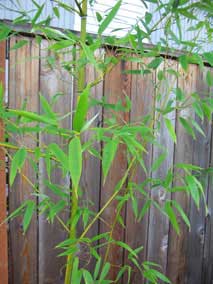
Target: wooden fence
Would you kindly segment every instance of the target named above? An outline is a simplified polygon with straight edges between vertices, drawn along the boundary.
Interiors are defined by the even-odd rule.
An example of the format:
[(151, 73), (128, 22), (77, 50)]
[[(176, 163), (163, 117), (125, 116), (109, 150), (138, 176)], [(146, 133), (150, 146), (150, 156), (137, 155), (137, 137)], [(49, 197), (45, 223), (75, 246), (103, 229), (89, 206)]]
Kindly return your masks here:
[[(181, 228), (180, 236), (176, 234), (165, 217), (152, 207), (149, 212), (140, 223), (136, 222), (132, 213), (131, 204), (128, 204), (123, 212), (126, 228), (117, 225), (114, 234), (115, 239), (125, 240), (134, 248), (143, 245), (144, 249), (140, 254), (141, 261), (146, 259), (159, 263), (162, 267), (162, 271), (167, 274), (175, 284), (213, 284), (213, 215), (213, 180), (206, 177), (206, 196), (210, 214), (205, 218), (203, 205), (198, 213), (193, 203), (187, 196), (180, 192), (165, 195), (161, 188), (151, 192), (153, 199), (162, 205), (167, 198), (177, 199), (189, 216), (192, 225), (190, 233), (179, 216), (178, 221)], [(58, 251), (54, 249), (55, 245), (66, 238), (66, 234), (56, 222), (53, 226), (42, 217), (35, 215), (28, 231), (24, 237), (20, 218), (17, 218), (0, 228), (0, 284), (7, 284), (9, 275), (9, 284), (58, 284), (63, 283), (64, 259), (57, 257)], [(48, 44), (46, 40), (42, 40), (40, 47), (32, 37), (15, 36), (7, 44), (7, 48), (23, 38), (29, 40), (28, 44), (19, 49), (10, 51), (6, 58), (6, 43), (1, 43), (0, 50), (0, 69), (5, 69), (7, 59), (9, 79), (8, 81), (9, 99), (8, 103), (10, 108), (20, 108), (27, 98), (27, 109), (33, 111), (40, 112), (39, 91), (49, 100), (58, 92), (62, 92), (67, 95), (61, 97), (56, 112), (67, 113), (72, 110), (75, 99), (72, 79), (68, 73), (59, 67), (53, 69), (45, 63), (44, 56), (52, 56), (45, 48)], [(155, 90), (152, 83), (157, 81), (156, 71), (146, 76), (125, 74), (124, 70), (140, 68), (137, 63), (129, 63), (122, 61), (116, 65), (110, 73), (106, 75), (105, 80), (93, 89), (93, 96), (100, 100), (104, 95), (110, 103), (114, 103), (128, 95), (132, 102), (132, 108), (130, 112), (121, 114), (123, 120), (132, 122), (137, 118), (147, 114), (152, 108), (155, 101)], [(164, 125), (158, 139), (169, 151), (168, 157), (160, 168), (154, 173), (154, 177), (164, 177), (168, 170), (173, 164), (178, 162), (195, 163), (204, 168), (213, 165), (212, 124), (205, 121), (202, 126), (206, 135), (205, 139), (198, 132), (196, 141), (191, 139), (185, 132), (178, 120), (179, 112), (171, 112), (170, 117), (176, 130), (178, 143), (174, 145)], [(81, 185), (85, 192), (85, 199), (91, 199), (94, 204), (93, 209), (97, 211), (108, 199), (112, 192), (115, 185), (127, 168), (127, 161), (124, 148), (120, 147), (104, 187), (101, 180), (101, 166), (98, 160), (89, 156), (85, 156), (84, 163), (86, 170), (82, 176)], [(32, 190), (23, 177), (27, 175), (34, 184), (38, 182), (42, 193), (48, 192), (41, 180), (46, 174), (44, 165), (41, 161), (39, 165), (40, 177), (39, 182), (30, 164), (26, 162), (21, 175), (17, 177), (14, 184), (8, 191), (8, 209), (11, 213), (24, 200), (32, 197)], [(173, 75), (167, 75), (174, 87), (178, 86), (187, 93), (197, 92), (201, 95), (209, 90), (205, 82), (205, 74), (210, 68), (206, 66), (202, 72), (197, 65), (190, 65), (188, 73), (184, 73), (177, 79), (169, 78)], [(4, 153), (1, 149), (0, 194), (0, 222), (6, 217), (6, 178), (4, 160)], [(63, 142), (58, 137), (56, 141), (46, 134), (39, 137), (21, 137), (29, 147), (34, 147), (38, 143)], [(109, 255), (110, 259), (115, 265), (123, 263), (127, 256), (122, 249), (112, 248)], [(103, 213), (102, 217), (108, 224), (112, 224), (116, 213), (115, 202)], [(159, 148), (150, 146), (149, 153), (145, 161), (147, 168), (159, 156)], [(65, 186), (69, 181), (65, 179), (59, 181), (59, 174), (56, 169), (52, 174), (52, 181)], [(103, 121), (107, 118), (107, 110), (97, 107), (90, 110), (89, 117), (98, 112), (102, 113)], [(105, 222), (93, 227), (89, 234), (95, 234), (105, 230)], [(95, 79), (96, 75), (94, 68), (88, 67), (87, 74), (87, 81)], [(144, 283), (139, 273), (135, 273), (131, 283), (135, 284)], [(168, 59), (167, 63), (174, 69), (179, 69), (176, 59)], [(143, 182), (144, 173), (138, 170), (134, 181)], [(70, 55), (60, 56), (57, 60), (70, 60)], [(8, 139), (20, 145), (19, 136)], [(69, 212), (63, 212), (60, 217), (66, 220)], [(65, 120), (64, 127), (71, 127), (71, 121)], [(189, 109), (184, 114), (194, 116), (193, 110)], [(112, 276), (117, 274), (117, 268), (111, 270)], [(0, 80), (4, 83), (4, 73), (1, 72)], [(1, 139), (3, 139), (3, 125), (1, 124)], [(101, 151), (101, 144), (96, 144), (97, 149)], [(57, 197), (52, 194), (52, 200), (57, 201)], [(167, 86), (161, 88), (161, 94)], [(86, 257), (83, 251), (81, 257)], [(124, 276), (123, 283), (127, 282)], [(139, 200), (141, 206), (143, 201)], [(7, 262), (9, 267), (8, 273)]]

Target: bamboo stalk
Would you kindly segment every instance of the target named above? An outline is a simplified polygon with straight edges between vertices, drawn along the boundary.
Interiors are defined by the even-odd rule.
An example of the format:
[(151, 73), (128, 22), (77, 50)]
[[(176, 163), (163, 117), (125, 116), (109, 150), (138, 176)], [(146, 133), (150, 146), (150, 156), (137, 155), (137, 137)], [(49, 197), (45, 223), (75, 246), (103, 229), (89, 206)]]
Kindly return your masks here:
[[(72, 192), (71, 201), (71, 206), (70, 227), (70, 231), (69, 235), (70, 239), (76, 239), (77, 235), (76, 230), (76, 224), (74, 224), (74, 219), (76, 215), (78, 208), (78, 188), (73, 188)], [(80, 42), (85, 44), (86, 40), (86, 36), (87, 14), (87, 1), (89, 0), (83, 0), (79, 10), (81, 18)], [(72, 279), (72, 273), (73, 265), (75, 250), (74, 251), (74, 252), (70, 254), (67, 258), (66, 269), (65, 280), (65, 284), (74, 284), (76, 283), (71, 283)], [(83, 90), (85, 86), (85, 67), (83, 67), (79, 69), (78, 74), (78, 96), (80, 95)], [(83, 51), (82, 47), (80, 47), (79, 54), (80, 58), (83, 55)]]

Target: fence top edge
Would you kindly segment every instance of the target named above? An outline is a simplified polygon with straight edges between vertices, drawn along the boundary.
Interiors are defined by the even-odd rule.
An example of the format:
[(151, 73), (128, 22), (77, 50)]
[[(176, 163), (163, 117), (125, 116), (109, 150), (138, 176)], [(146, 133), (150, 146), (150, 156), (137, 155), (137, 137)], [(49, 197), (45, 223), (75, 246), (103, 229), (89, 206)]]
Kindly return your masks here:
[[(15, 25), (9, 20), (0, 20), (0, 22), (7, 24), (11, 29), (12, 30), (18, 34), (21, 35), (29, 37), (35, 37), (35, 35), (39, 35), (43, 37), (44, 39), (46, 38), (42, 36), (42, 34), (38, 32), (34, 33), (31, 32), (31, 28), (30, 24), (20, 25), (22, 24), (16, 25)], [(159, 55), (165, 58), (170, 59), (177, 60), (178, 57), (182, 55), (187, 54), (187, 52), (183, 50), (174, 49), (172, 50), (168, 50), (168, 48), (166, 52), (161, 51)], [(114, 46), (107, 44), (109, 45), (104, 44), (106, 45), (103, 45), (103, 48), (113, 49), (122, 48), (126, 48), (133, 49), (129, 46)], [(154, 48), (156, 45), (148, 43), (143, 43), (144, 49), (146, 53), (147, 50), (147, 52)], [(69, 30), (72, 32), (77, 35), (80, 35), (80, 32), (72, 30)], [(90, 36), (95, 38), (98, 36), (97, 35), (92, 33), (88, 33)], [(206, 66), (211, 67), (208, 62), (204, 60), (205, 67)], [(56, 29), (60, 31), (62, 31), (65, 29), (54, 27)], [(189, 63), (193, 65), (197, 65), (199, 64)]]

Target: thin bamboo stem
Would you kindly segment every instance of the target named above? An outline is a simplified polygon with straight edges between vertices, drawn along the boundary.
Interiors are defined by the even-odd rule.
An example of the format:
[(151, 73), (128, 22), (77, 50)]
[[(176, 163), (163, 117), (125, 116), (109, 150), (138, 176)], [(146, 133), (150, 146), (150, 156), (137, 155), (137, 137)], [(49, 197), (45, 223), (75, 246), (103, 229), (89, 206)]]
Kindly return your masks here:
[[(72, 240), (76, 239), (77, 235), (76, 230), (76, 225), (74, 221), (76, 215), (78, 210), (78, 188), (73, 188), (72, 192), (71, 201), (71, 206), (70, 227), (70, 232), (69, 236)], [(79, 9), (81, 18), (81, 25), (80, 42), (84, 44), (85, 44), (86, 40), (86, 36), (87, 14), (87, 0), (83, 0), (81, 5)], [(74, 284), (76, 283), (71, 283), (72, 279), (72, 275), (73, 263), (75, 255), (75, 250), (74, 248), (74, 252), (70, 254), (67, 258), (66, 269), (65, 280), (65, 284)], [(80, 68), (78, 72), (78, 97), (80, 94), (83, 90), (85, 86), (85, 66), (81, 68)], [(80, 58), (83, 54), (83, 48), (80, 47), (79, 54)], [(80, 6), (79, 2), (75, 1), (79, 4)]]

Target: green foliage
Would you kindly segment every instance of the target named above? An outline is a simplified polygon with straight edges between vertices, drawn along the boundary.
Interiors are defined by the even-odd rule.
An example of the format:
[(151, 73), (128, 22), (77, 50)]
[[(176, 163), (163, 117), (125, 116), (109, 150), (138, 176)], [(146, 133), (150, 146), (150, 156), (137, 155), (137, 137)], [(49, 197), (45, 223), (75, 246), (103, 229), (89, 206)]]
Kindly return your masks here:
[(69, 158), (69, 169), (70, 173), (74, 188), (74, 190), (77, 190), (78, 188), (79, 183), (82, 171), (82, 148), (80, 138), (76, 136), (70, 141), (69, 146), (69, 154), (68, 152)]
[(104, 147), (103, 152), (103, 157), (102, 166), (103, 170), (104, 182), (105, 182), (108, 172), (114, 159), (118, 146), (119, 141), (118, 138), (116, 138), (112, 137), (106, 144)]
[(13, 157), (11, 164), (10, 171), (10, 185), (12, 185), (13, 184), (18, 171), (19, 170), (21, 170), (24, 164), (25, 160), (27, 156), (27, 153), (25, 148), (20, 148), (15, 154)]
[(101, 23), (99, 27), (98, 32), (99, 35), (103, 34), (103, 33), (109, 25), (111, 22), (115, 17), (117, 13), (118, 12), (122, 2), (121, 0), (117, 1), (117, 2), (109, 13), (106, 17)]
[[(136, 269), (149, 284), (170, 283), (169, 279), (162, 273), (159, 265), (145, 261), (141, 263), (139, 254), (144, 247), (132, 248), (125, 241), (113, 239), (114, 228), (119, 225), (127, 230), (121, 213), (126, 204), (130, 204), (136, 221), (141, 222), (144, 217), (153, 208), (169, 220), (176, 233), (180, 234), (180, 218), (190, 230), (190, 220), (180, 204), (173, 198), (167, 198), (162, 202), (153, 198), (153, 193), (160, 191), (165, 195), (179, 192), (190, 197), (200, 210), (201, 199), (207, 212), (205, 187), (201, 181), (202, 174), (212, 174), (211, 169), (203, 169), (197, 165), (181, 162), (164, 170), (167, 160), (173, 161), (160, 136), (166, 130), (174, 147), (178, 147), (184, 141), (178, 141), (179, 136), (172, 115), (176, 113), (176, 124), (195, 140), (201, 135), (206, 136), (201, 123), (212, 120), (213, 102), (209, 91), (213, 84), (213, 77), (211, 67), (213, 67), (213, 51), (205, 52), (199, 35), (203, 29), (207, 32), (205, 42), (212, 41), (212, 23), (206, 15), (212, 16), (212, 5), (207, 1), (169, 1), (163, 3), (156, 0), (142, 1), (148, 8), (147, 1), (156, 5), (152, 14), (148, 11), (121, 39), (111, 35), (104, 37), (104, 33), (116, 18), (123, 1), (119, 0), (104, 16), (98, 10), (96, 14), (99, 26), (97, 38), (86, 34), (86, 0), (76, 2), (76, 8), (58, 0), (54, 2), (51, 15), (43, 16), (46, 4), (40, 4), (33, 0), (33, 12), (19, 10), (19, 16), (13, 21), (13, 25), (31, 24), (31, 33), (36, 33), (37, 45), (41, 43), (44, 36), (48, 41), (48, 57), (43, 59), (53, 70), (58, 66), (71, 74), (78, 83), (76, 105), (72, 112), (60, 114), (55, 111), (55, 105), (60, 105), (61, 93), (57, 93), (49, 102), (44, 93), (38, 97), (42, 113), (28, 112), (26, 103), (19, 109), (11, 109), (3, 106), (3, 88), (0, 86), (0, 116), (4, 121), (6, 128), (6, 140), (18, 136), (18, 143), (1, 142), (0, 146), (4, 148), (10, 160), (10, 186), (13, 185), (18, 173), (22, 179), (22, 172), (25, 162), (29, 163), (40, 178), (37, 164), (42, 160), (47, 176), (41, 181), (48, 190), (45, 194), (40, 193), (38, 185), (28, 181), (37, 200), (31, 199), (25, 201), (7, 218), (11, 220), (18, 216), (23, 215), (23, 232), (26, 233), (34, 214), (43, 214), (49, 222), (54, 223), (56, 219), (69, 234), (68, 238), (56, 246), (61, 249), (60, 256), (67, 256), (65, 284), (99, 284), (118, 283), (125, 274), (126, 283), (131, 283), (133, 274)], [(92, 157), (101, 163), (103, 179), (101, 184), (108, 183), (109, 173), (120, 149), (126, 154), (127, 168), (123, 175), (112, 190), (113, 194), (97, 213), (92, 210), (93, 206), (91, 200), (85, 200), (86, 188), (81, 188), (81, 177), (85, 172), (83, 160)], [(131, 120), (135, 110), (132, 105), (131, 99), (127, 93), (129, 75), (132, 88), (140, 85), (140, 79), (153, 82), (153, 104), (145, 115)], [(96, 91), (95, 87), (100, 83), (116, 64), (120, 64), (122, 68), (121, 77), (123, 84), (120, 97), (113, 103), (109, 102), (107, 96), (100, 99), (93, 96)], [(188, 71), (192, 63), (203, 72), (205, 63), (209, 66), (204, 79), (206, 83), (206, 93), (189, 93), (181, 86), (179, 78), (183, 76), (185, 81), (190, 80)], [(53, 18), (61, 19), (62, 10), (80, 15), (82, 28), (80, 36), (67, 30), (59, 30), (51, 27), (50, 23)], [(108, 231), (88, 237), (87, 233), (95, 222), (102, 222), (101, 216), (104, 211), (110, 208), (111, 203), (115, 204), (116, 215)], [(126, 253), (128, 261), (119, 267), (116, 279), (109, 279), (113, 263), (109, 261), (108, 255), (111, 244)], [(88, 248), (91, 260), (95, 263), (93, 271), (87, 270), (87, 266), (83, 267), (78, 257), (79, 247), (83, 244)], [(37, 141), (34, 148), (29, 148), (25, 138), (32, 137), (32, 133), (37, 136), (50, 135), (56, 141), (46, 145)], [(153, 33), (163, 25), (162, 35), (156, 46), (146, 46), (144, 39), (151, 41)], [(11, 28), (0, 22), (0, 41), (10, 38), (14, 32)], [(171, 67), (167, 57), (173, 56), (174, 46), (183, 51), (177, 58), (178, 68)], [(188, 22), (195, 36), (189, 41), (184, 41), (184, 19)], [(96, 79), (85, 79), (85, 65), (94, 66)], [(12, 45), (10, 49), (13, 52), (29, 43), (25, 38)], [(71, 210), (70, 217), (67, 221), (60, 220), (60, 212)], [(61, 121), (72, 119), (72, 129), (61, 127)], [(69, 186), (60, 186), (60, 180), (68, 175), (71, 180)], [(55, 169), (60, 169), (57, 184), (52, 179), (52, 174)], [(105, 257), (99, 256), (99, 249), (107, 247)], [(72, 60), (61, 60), (62, 55), (72, 54)], [(109, 54), (97, 55), (104, 46), (105, 51), (112, 50)], [(141, 183), (137, 182), (137, 170), (143, 178)], [(152, 154), (154, 148), (159, 148), (157, 158)], [(159, 14), (159, 19), (154, 23), (154, 13)], [(99, 109), (93, 115), (89, 115), (91, 109)], [(76, 231), (80, 226), (83, 231), (81, 235)], [(90, 1), (90, 5), (96, 5), (95, 1)], [(102, 124), (94, 124), (101, 119)], [(98, 194), (94, 187), (94, 195)], [(100, 150), (97, 145), (102, 145)], [(175, 27), (178, 32), (174, 33)], [(149, 158), (154, 156), (155, 160)]]

